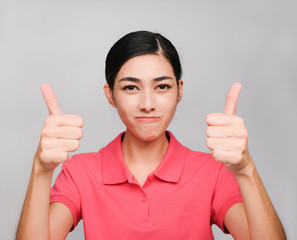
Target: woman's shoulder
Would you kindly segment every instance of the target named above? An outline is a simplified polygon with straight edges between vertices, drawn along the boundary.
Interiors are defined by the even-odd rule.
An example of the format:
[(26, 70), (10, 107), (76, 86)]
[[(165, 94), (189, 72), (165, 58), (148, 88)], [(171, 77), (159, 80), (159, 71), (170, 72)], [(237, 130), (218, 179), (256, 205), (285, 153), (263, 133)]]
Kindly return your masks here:
[(211, 153), (209, 153), (197, 150), (193, 150), (187, 147), (185, 147), (186, 151), (186, 156), (194, 161), (209, 161), (213, 162), (213, 160), (216, 161), (213, 158)]
[(211, 153), (204, 152), (195, 150), (192, 150), (186, 147), (186, 161), (195, 165), (198, 165), (206, 167), (215, 168), (220, 168), (222, 164), (221, 162), (216, 161), (213, 157)]
[(90, 168), (98, 167), (102, 164), (99, 163), (102, 161), (102, 153), (104, 148), (101, 149), (101, 150), (97, 152), (93, 152), (81, 153), (73, 155), (69, 160), (64, 163), (62, 167), (64, 168), (82, 170), (80, 169), (86, 167)]
[(215, 160), (212, 155), (213, 154), (197, 150), (193, 150), (191, 149), (179, 142), (171, 132), (170, 133), (169, 131), (172, 142), (171, 150), (172, 148), (173, 154), (171, 155), (178, 156), (184, 158), (185, 156), (185, 161), (187, 165), (195, 166), (199, 167), (218, 168), (222, 165), (222, 163)]
[(220, 176), (231, 175), (232, 173), (227, 171), (224, 166), (222, 162), (217, 161), (213, 158), (211, 153), (209, 153), (198, 151), (191, 150), (188, 148), (186, 148), (186, 154), (183, 172), (184, 172), (183, 176), (185, 180), (190, 179), (198, 184), (198, 185), (204, 183), (211, 188), (211, 186), (215, 187), (217, 180)]
[(112, 154), (116, 152), (121, 152), (121, 137), (123, 133), (120, 133), (116, 138), (111, 141), (97, 152), (89, 152), (76, 154), (72, 156), (70, 160), (67, 161), (67, 164), (83, 164), (87, 162), (89, 164), (95, 163), (99, 161), (102, 161), (103, 157), (109, 153), (109, 152)]

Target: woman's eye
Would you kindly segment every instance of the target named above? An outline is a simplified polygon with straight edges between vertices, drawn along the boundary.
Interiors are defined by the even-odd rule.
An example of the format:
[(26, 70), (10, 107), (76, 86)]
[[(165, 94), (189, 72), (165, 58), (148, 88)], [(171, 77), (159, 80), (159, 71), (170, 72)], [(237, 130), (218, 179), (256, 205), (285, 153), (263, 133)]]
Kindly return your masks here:
[(125, 86), (124, 89), (125, 90), (127, 90), (132, 91), (136, 89), (136, 87), (132, 85), (127, 85), (129, 86)]
[(169, 89), (170, 87), (170, 86), (166, 84), (162, 84), (157, 87), (162, 90)]

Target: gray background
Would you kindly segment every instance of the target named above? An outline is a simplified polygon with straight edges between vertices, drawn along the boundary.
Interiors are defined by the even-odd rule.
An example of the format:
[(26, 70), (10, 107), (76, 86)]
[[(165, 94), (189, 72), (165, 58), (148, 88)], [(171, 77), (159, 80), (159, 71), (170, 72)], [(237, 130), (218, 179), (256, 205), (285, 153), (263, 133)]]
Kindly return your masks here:
[[(297, 235), (297, 181), (296, 177), (297, 113), (296, 105), (297, 101), (297, 45), (297, 2), (293, 0), (263, 0), (237, 1), (233, 0), (159, 1), (120, 1), (62, 0), (58, 1), (30, 0), (0, 1), (0, 77), (1, 81), (0, 94), (0, 145), (1, 151), (0, 172), (0, 190), (1, 194), (0, 215), (0, 227), (1, 239), (13, 239), (17, 225), (30, 174), (33, 156), (38, 143), (41, 130), (48, 113), (39, 88), (42, 83), (47, 82), (54, 88), (63, 112), (81, 115), (85, 119), (84, 135), (79, 152), (97, 151), (115, 137), (124, 127), (120, 121), (115, 110), (109, 106), (103, 94), (105, 56), (113, 43), (125, 34), (131, 31), (144, 29), (162, 33), (174, 43), (180, 54), (184, 72), (184, 95), (170, 129), (183, 144), (195, 150), (208, 151), (205, 145), (205, 115), (211, 112), (222, 112), (227, 91), (233, 82), (240, 81), (243, 87), (238, 106), (238, 115), (244, 118), (249, 134), (249, 146), (258, 170), (275, 207), (284, 225), (289, 239), (295, 239)], [(83, 239), (83, 230), (81, 222), (77, 228), (67, 239)], [(222, 233), (214, 226), (216, 239), (232, 239)]]

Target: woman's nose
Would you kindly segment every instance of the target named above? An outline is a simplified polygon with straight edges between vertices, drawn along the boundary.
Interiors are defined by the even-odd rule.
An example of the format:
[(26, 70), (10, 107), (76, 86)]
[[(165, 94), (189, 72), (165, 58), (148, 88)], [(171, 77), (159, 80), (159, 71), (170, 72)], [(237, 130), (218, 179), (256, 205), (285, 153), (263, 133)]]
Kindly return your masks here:
[(143, 93), (141, 93), (140, 101), (139, 105), (140, 109), (145, 111), (148, 112), (153, 111), (151, 110), (155, 109), (155, 102), (154, 95), (151, 91), (145, 90), (147, 91), (143, 91)]

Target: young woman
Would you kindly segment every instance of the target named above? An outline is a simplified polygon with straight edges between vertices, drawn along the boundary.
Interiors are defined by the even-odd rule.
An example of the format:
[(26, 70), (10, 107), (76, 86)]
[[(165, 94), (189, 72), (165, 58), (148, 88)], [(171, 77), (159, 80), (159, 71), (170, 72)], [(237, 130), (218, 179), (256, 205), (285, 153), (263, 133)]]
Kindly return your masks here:
[[(286, 239), (284, 230), (258, 175), (247, 147), (247, 132), (243, 120), (235, 115), (236, 103), (242, 86), (236, 82), (228, 92), (224, 112), (211, 114), (206, 117), (207, 127), (207, 145), (213, 154), (192, 151), (179, 143), (172, 133), (166, 130), (174, 115), (177, 105), (183, 96), (183, 82), (181, 78), (181, 68), (178, 54), (171, 42), (159, 34), (143, 31), (128, 34), (115, 43), (109, 52), (106, 61), (106, 82), (104, 89), (108, 102), (117, 109), (119, 115), (126, 127), (126, 131), (122, 133), (109, 144), (96, 153), (77, 154), (69, 160), (69, 153), (79, 149), (79, 140), (82, 136), (83, 119), (79, 116), (62, 114), (55, 95), (49, 85), (42, 85), (42, 91), (50, 114), (41, 133), (40, 143), (34, 159), (31, 177), (17, 233), (17, 239), (65, 239), (68, 233), (83, 219), (85, 239), (213, 239), (211, 224), (217, 224), (225, 233), (230, 232), (235, 239)], [(60, 163), (64, 163), (55, 184), (51, 190), (52, 172)]]

